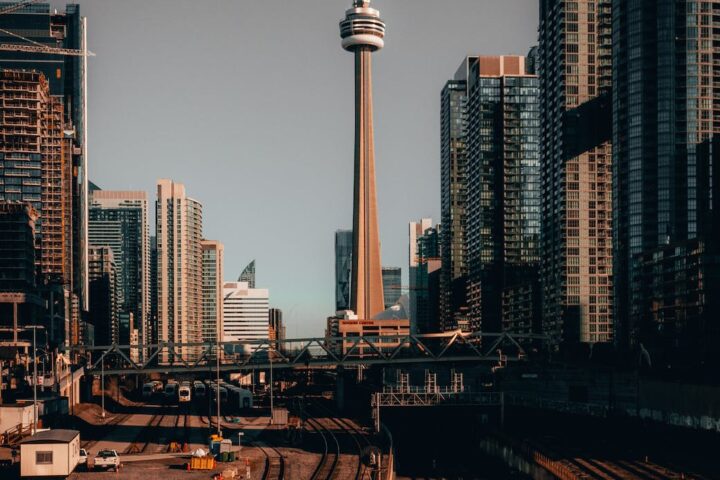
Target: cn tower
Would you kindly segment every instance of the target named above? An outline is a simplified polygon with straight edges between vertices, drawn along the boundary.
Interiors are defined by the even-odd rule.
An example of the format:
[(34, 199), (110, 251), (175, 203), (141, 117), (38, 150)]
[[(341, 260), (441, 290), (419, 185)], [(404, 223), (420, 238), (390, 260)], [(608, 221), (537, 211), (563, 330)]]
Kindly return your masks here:
[(370, 8), (370, 0), (354, 0), (353, 7), (346, 11), (346, 17), (339, 23), (343, 49), (354, 53), (355, 59), (355, 144), (354, 169), (353, 236), (353, 254), (351, 284), (351, 308), (357, 315), (359, 319), (370, 319), (384, 310), (384, 305), (375, 178), (371, 67), (371, 54), (384, 46), (385, 23), (380, 19), (378, 10)]

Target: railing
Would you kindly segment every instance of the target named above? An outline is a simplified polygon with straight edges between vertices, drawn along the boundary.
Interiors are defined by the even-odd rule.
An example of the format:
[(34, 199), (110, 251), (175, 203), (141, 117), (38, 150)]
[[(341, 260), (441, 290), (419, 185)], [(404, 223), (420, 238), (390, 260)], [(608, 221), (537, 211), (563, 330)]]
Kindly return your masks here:
[[(435, 334), (415, 335), (401, 334), (353, 337), (349, 347), (339, 348), (347, 338), (341, 337), (325, 337), (279, 340), (264, 340), (211, 343), (178, 343), (166, 342), (144, 345), (73, 346), (63, 350), (89, 357), (86, 368), (89, 373), (99, 373), (103, 367), (106, 374), (159, 373), (198, 371), (243, 371), (254, 369), (287, 368), (326, 368), (347, 367), (361, 365), (448, 362), (501, 362), (526, 360), (526, 353), (522, 345), (528, 342), (545, 342), (549, 338), (543, 335), (496, 333), (471, 333), (455, 331)], [(143, 361), (132, 360), (131, 351), (147, 352), (147, 358)], [(215, 362), (219, 351), (220, 358), (219, 365)]]

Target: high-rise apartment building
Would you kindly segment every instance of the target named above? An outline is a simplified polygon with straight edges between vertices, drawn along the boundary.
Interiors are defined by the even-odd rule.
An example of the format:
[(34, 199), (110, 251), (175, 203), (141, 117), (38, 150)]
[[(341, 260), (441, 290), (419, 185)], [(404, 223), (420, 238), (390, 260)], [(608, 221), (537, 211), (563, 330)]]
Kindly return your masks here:
[[(157, 183), (156, 218), (157, 276), (158, 341), (162, 342), (185, 343), (202, 342), (202, 204), (186, 196), (185, 185), (161, 178)], [(182, 347), (179, 352), (185, 360), (198, 354), (199, 349)], [(175, 360), (171, 354), (164, 352), (160, 356), (161, 363)]]
[[(525, 56), (479, 56), (470, 61), (468, 77), (466, 199), (465, 205), (466, 227), (465, 233), (467, 262), (469, 267), (467, 299), (470, 308), (469, 319), (472, 328), (488, 332), (498, 332), (510, 327), (514, 331), (528, 331), (540, 321), (531, 314), (539, 312), (539, 308), (521, 308), (513, 303), (540, 298), (537, 277), (540, 228), (539, 101), (539, 82), (537, 77), (526, 73)], [(527, 290), (531, 293), (527, 296), (519, 294)], [(529, 314), (522, 319), (521, 311)]]
[(537, 67), (540, 80), (541, 130), (541, 184), (542, 196), (541, 259), (541, 276), (543, 283), (543, 330), (557, 342), (607, 342), (613, 339), (612, 213), (612, 151), (611, 142), (612, 24), (610, 12), (611, 0), (541, 0)]
[(116, 265), (112, 248), (105, 246), (96, 247), (92, 245), (89, 250), (89, 265), (90, 307), (89, 311), (95, 334), (95, 344), (100, 345), (118, 344), (120, 340), (120, 333), (118, 305), (118, 286)]
[(106, 246), (112, 248), (117, 276), (118, 309), (123, 315), (132, 314), (134, 326), (138, 329), (140, 343), (144, 344), (151, 343), (148, 334), (150, 330), (150, 254), (148, 220), (148, 203), (146, 191), (113, 191), (94, 189), (90, 191), (90, 204), (88, 213), (89, 223), (89, 240), (91, 246)]
[(337, 230), (335, 233), (335, 311), (349, 310), (350, 306), (351, 279), (352, 265), (352, 230)]
[(0, 158), (3, 162), (0, 187), (0, 200), (30, 203), (39, 215), (36, 225), (36, 238), (38, 270), (44, 281), (70, 286), (72, 282), (73, 253), (72, 230), (72, 173), (71, 144), (64, 136), (65, 122), (62, 98), (51, 95), (49, 83), (42, 72), (1, 69), (0, 74), (0, 95), (3, 101), (3, 114), (0, 118)]
[(417, 293), (419, 288), (417, 284), (418, 270), (420, 263), (418, 255), (418, 238), (422, 237), (427, 229), (432, 227), (432, 218), (423, 218), (418, 222), (409, 222), (408, 249), (409, 266), (408, 270), (409, 280), (409, 311), (411, 329), (414, 333), (416, 331), (417, 305)]
[(212, 240), (204, 240), (201, 242), (202, 248), (202, 335), (203, 341), (213, 343), (221, 339), (223, 330), (223, 275), (224, 245), (218, 241)]
[(440, 323), (443, 330), (452, 329), (456, 318), (467, 313), (466, 290), (467, 273), (465, 231), (466, 227), (467, 129), (467, 81), (470, 63), (475, 57), (465, 57), (452, 80), (446, 83), (441, 93), (441, 222), (443, 226), (441, 236), (441, 250), (442, 268), (440, 274), (441, 288), (440, 309)]
[(248, 283), (249, 288), (255, 288), (256, 282), (256, 263), (253, 259), (243, 270), (240, 275), (238, 279), (239, 282), (244, 282)]
[(400, 298), (402, 290), (402, 271), (400, 267), (382, 267), (383, 290), (384, 294), (384, 305), (386, 309), (391, 307), (397, 303)]
[[(79, 52), (87, 50), (86, 19), (80, 16), (80, 7), (76, 4), (68, 4), (63, 12), (51, 7), (48, 3), (27, 2), (23, 5), (4, 2), (1, 8), (10, 10), (0, 16), (0, 43), (20, 45), (17, 51), (4, 50), (0, 52), (0, 65), (9, 70), (43, 73), (49, 88), (49, 95), (53, 97), (52, 116), (57, 117), (48, 128), (58, 133), (64, 142), (61, 156), (59, 146), (53, 147), (52, 163), (54, 191), (45, 194), (51, 196), (46, 201), (58, 204), (62, 202), (69, 213), (61, 213), (66, 237), (61, 241), (71, 243), (69, 250), (59, 246), (61, 239), (58, 230), (44, 229), (53, 237), (49, 252), (43, 261), (42, 253), (38, 261), (45, 263), (45, 271), (56, 275), (62, 261), (71, 268), (64, 267), (63, 276), (72, 275), (71, 281), (63, 278), (64, 287), (77, 297), (71, 302), (78, 304), (80, 310), (88, 310), (87, 229), (88, 181), (87, 176), (87, 118), (85, 114), (87, 107), (87, 55), (53, 55), (38, 51), (37, 45), (69, 49)], [(55, 207), (52, 215), (40, 213), (38, 234), (43, 230), (42, 221), (52, 224), (60, 215)], [(68, 179), (61, 192), (57, 186), (58, 174)], [(69, 258), (59, 258), (61, 249), (64, 255), (70, 254)], [(77, 323), (79, 319), (77, 313), (72, 320)]]
[[(223, 341), (227, 342), (238, 341), (269, 341), (269, 289), (250, 289), (248, 282), (225, 282), (223, 288), (223, 315), (224, 319), (223, 334)], [(253, 350), (252, 346), (243, 351), (237, 350), (236, 353), (246, 353)]]
[(720, 81), (720, 42), (716, 39), (720, 25), (720, 0), (638, 0), (633, 2), (613, 2), (613, 97), (614, 261), (616, 337), (622, 347), (636, 347), (640, 342), (653, 356), (675, 350), (675, 361), (693, 356), (713, 343), (711, 332), (718, 332), (717, 309), (709, 308), (718, 292), (713, 269), (717, 267), (718, 239), (717, 136), (720, 132), (720, 101), (717, 88)]

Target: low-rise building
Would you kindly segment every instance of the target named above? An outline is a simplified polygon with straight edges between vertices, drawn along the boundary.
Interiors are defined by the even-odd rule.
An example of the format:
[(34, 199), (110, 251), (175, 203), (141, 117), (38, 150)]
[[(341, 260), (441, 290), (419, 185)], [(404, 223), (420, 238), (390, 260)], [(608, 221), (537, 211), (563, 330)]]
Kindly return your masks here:
[(73, 430), (56, 429), (58, 430), (48, 430), (39, 432), (32, 436), (27, 438), (20, 443), (20, 468), (22, 477), (64, 477), (69, 475), (73, 472), (79, 461), (80, 445), (80, 432)]

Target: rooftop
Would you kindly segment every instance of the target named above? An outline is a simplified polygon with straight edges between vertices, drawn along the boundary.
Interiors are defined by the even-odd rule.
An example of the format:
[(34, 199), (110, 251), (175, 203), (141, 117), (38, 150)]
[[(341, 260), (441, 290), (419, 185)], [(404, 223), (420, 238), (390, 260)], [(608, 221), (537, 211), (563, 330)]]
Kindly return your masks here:
[(60, 429), (55, 429), (53, 430), (41, 431), (32, 436), (25, 439), (20, 442), (22, 444), (51, 443), (69, 443), (77, 437), (79, 436), (80, 432), (76, 430)]

